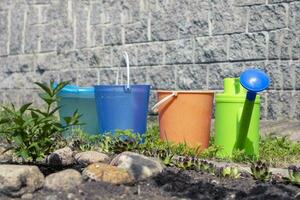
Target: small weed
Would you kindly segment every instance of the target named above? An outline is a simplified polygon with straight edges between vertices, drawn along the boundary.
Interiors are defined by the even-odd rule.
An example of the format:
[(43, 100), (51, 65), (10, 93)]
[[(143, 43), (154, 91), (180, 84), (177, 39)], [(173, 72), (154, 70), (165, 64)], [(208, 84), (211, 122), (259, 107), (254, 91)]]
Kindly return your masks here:
[(256, 162), (251, 164), (251, 167), (250, 167), (253, 178), (260, 181), (265, 182), (270, 180), (271, 176), (271, 172), (269, 170), (269, 165), (266, 163), (259, 160), (259, 161)]
[(288, 181), (289, 182), (293, 184), (298, 185), (300, 186), (300, 167), (297, 167), (293, 165), (291, 166), (289, 166), (288, 171), (289, 174)]
[(237, 167), (230, 166), (226, 166), (220, 169), (220, 176), (226, 178), (235, 178), (233, 179), (239, 178), (241, 174), (238, 169)]

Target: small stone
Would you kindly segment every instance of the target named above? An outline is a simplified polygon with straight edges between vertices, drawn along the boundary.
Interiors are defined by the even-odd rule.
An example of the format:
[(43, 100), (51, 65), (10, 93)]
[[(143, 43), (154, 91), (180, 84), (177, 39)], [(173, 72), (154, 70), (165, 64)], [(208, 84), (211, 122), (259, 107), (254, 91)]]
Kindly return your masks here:
[(135, 180), (133, 178), (128, 171), (129, 170), (119, 168), (117, 167), (106, 164), (100, 163), (94, 163), (85, 168), (82, 174), (84, 178), (89, 178), (96, 181), (100, 181), (109, 183), (114, 184), (126, 184), (131, 183)]
[(27, 194), (23, 194), (21, 198), (22, 199), (33, 199), (33, 194), (31, 193), (25, 193)]
[(51, 190), (61, 190), (66, 191), (74, 188), (82, 183), (82, 179), (81, 174), (77, 171), (73, 169), (68, 169), (59, 172), (48, 175), (45, 180), (45, 187)]
[(102, 162), (107, 163), (109, 160), (109, 156), (106, 155), (106, 154), (95, 151), (87, 151), (85, 152), (77, 153), (75, 156), (75, 161), (76, 159), (77, 163), (87, 165), (98, 162)]
[(12, 161), (13, 157), (13, 152), (12, 150), (8, 150), (4, 147), (1, 147), (0, 145), (0, 163), (7, 163)]
[(40, 172), (39, 168), (35, 166), (23, 165), (0, 165), (0, 193), (2, 193), (9, 196), (15, 197), (19, 197), (27, 193), (32, 193), (43, 186), (44, 182), (44, 175)]
[(162, 172), (164, 168), (164, 165), (158, 159), (146, 157), (147, 156), (142, 155), (132, 152), (123, 152), (113, 159), (110, 164), (114, 166), (116, 166), (120, 168), (127, 169), (136, 180), (142, 180), (158, 174)]
[(295, 197), (296, 200), (300, 200), (300, 192), (296, 194)]
[(66, 148), (59, 149), (50, 154), (47, 158), (46, 161), (48, 164), (53, 165), (64, 166), (71, 165), (75, 163), (75, 159), (73, 155), (73, 152), (70, 147), (64, 147)]

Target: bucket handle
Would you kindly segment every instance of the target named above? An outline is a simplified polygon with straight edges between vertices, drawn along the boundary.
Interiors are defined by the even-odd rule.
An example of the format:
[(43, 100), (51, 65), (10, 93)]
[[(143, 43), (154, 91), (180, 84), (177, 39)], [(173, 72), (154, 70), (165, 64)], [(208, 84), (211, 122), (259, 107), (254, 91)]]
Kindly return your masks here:
[[(123, 56), (125, 60), (127, 71), (127, 84), (126, 88), (129, 89), (130, 87), (130, 70), (129, 61), (129, 57), (126, 51), (125, 51), (123, 55)], [(119, 67), (117, 72), (116, 81), (116, 85), (119, 85), (119, 80), (120, 66)]]
[(173, 92), (171, 92), (173, 93), (167, 96), (162, 99), (152, 107), (153, 112), (157, 112), (158, 111), (158, 107), (162, 104), (167, 101), (173, 97), (176, 97), (178, 93), (175, 91)]

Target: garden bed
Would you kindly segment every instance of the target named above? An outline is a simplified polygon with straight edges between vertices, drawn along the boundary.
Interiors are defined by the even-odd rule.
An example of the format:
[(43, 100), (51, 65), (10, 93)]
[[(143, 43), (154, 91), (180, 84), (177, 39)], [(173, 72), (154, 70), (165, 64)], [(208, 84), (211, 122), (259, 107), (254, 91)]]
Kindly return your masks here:
[(83, 184), (78, 187), (66, 192), (60, 191), (60, 192), (43, 189), (36, 192), (33, 196), (34, 199), (89, 199), (173, 199), (254, 199), (294, 199), (298, 195), (299, 199), (300, 188), (294, 185), (279, 183), (263, 183), (255, 181), (253, 178), (245, 176), (238, 179), (218, 178), (212, 175), (191, 170), (181, 170), (177, 168), (166, 168), (164, 172), (155, 177), (142, 181), (131, 186), (121, 185), (114, 185), (106, 183), (90, 181)]

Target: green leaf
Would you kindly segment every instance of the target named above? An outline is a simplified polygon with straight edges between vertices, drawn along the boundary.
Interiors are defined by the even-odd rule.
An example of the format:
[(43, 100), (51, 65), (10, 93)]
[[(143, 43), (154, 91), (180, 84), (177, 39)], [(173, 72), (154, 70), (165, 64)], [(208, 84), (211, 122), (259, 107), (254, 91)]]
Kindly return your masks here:
[(53, 95), (51, 88), (49, 88), (46, 84), (38, 82), (35, 82), (36, 86), (37, 85), (43, 90), (50, 96), (54, 96)]
[(29, 105), (30, 107), (32, 103), (27, 103), (29, 104), (24, 104), (20, 109), (20, 113), (23, 114), (29, 107)]
[(59, 93), (66, 85), (70, 84), (70, 81), (65, 81), (58, 83), (58, 84), (54, 90), (53, 91), (53, 95), (55, 95)]

